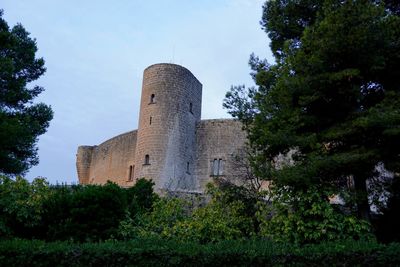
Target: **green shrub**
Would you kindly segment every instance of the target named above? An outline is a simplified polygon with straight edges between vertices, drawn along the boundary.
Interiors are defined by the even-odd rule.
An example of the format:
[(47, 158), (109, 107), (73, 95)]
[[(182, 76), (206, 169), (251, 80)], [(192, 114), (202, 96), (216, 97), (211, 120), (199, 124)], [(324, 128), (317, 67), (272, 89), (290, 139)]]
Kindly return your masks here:
[(154, 203), (151, 211), (136, 218), (136, 222), (131, 216), (127, 216), (125, 220), (121, 222), (119, 232), (123, 239), (144, 238), (156, 237), (161, 238), (171, 238), (172, 229), (176, 224), (189, 218), (189, 212), (188, 203), (181, 199), (175, 198), (162, 198), (155, 202)]
[(67, 240), (71, 239), (76, 241), (97, 240), (104, 240), (116, 235), (119, 223), (124, 217), (127, 206), (126, 196), (124, 190), (117, 185), (110, 182), (102, 186), (98, 185), (76, 186), (69, 188), (61, 187), (55, 188), (51, 197), (46, 204), (46, 213), (44, 217), (45, 224), (48, 228), (46, 239), (51, 240)]
[(127, 242), (83, 243), (82, 244), (63, 242), (47, 243), (40, 241), (12, 240), (0, 242), (0, 266), (386, 266), (400, 266), (400, 244), (396, 243), (384, 245), (371, 242), (349, 241), (337, 243), (324, 243), (317, 245), (297, 246), (260, 240), (238, 241), (228, 241), (207, 244), (189, 243), (152, 239), (140, 239)]
[(242, 215), (245, 207), (243, 203), (239, 201), (235, 201), (229, 204), (225, 205), (221, 202), (211, 201), (207, 206), (198, 208), (194, 210), (192, 215), (185, 220), (179, 221), (171, 228), (168, 237), (184, 241), (191, 241), (203, 243), (215, 242), (225, 240), (243, 239), (249, 237), (252, 230), (252, 223), (251, 219)]
[(40, 177), (35, 179), (30, 183), (25, 179), (19, 176), (17, 176), (14, 180), (6, 176), (0, 176), (0, 237), (19, 237), (28, 238), (36, 234), (41, 225), (41, 219), (44, 212), (45, 212), (43, 204), (50, 196), (50, 191), (49, 186), (45, 179)]
[(153, 191), (154, 182), (143, 179), (139, 179), (133, 187), (126, 189), (120, 187), (114, 183), (109, 182), (104, 185), (92, 185), (67, 187), (59, 187), (55, 188), (54, 193), (46, 205), (47, 211), (45, 219), (45, 223), (48, 228), (46, 240), (73, 240), (82, 242), (88, 240), (104, 240), (112, 238), (117, 238), (119, 235), (118, 230), (122, 221), (126, 219), (134, 221), (142, 214), (151, 210), (153, 203), (157, 197)]
[(260, 235), (269, 238), (274, 241), (280, 242), (301, 243), (315, 243), (327, 241), (332, 241), (348, 239), (367, 239), (372, 238), (369, 223), (358, 219), (354, 216), (343, 213), (335, 209), (333, 205), (328, 201), (329, 192), (312, 187), (309, 188), (305, 191), (293, 191), (287, 187), (278, 187), (271, 190), (270, 194), (272, 202), (270, 204), (264, 203), (259, 203), (260, 207), (258, 213), (258, 217), (260, 221)]
[(152, 189), (154, 182), (142, 179), (137, 181), (136, 185), (128, 189), (124, 189), (113, 183), (109, 182), (104, 185), (89, 185), (85, 186), (79, 185), (69, 186), (63, 185), (51, 186), (42, 178), (36, 178), (30, 183), (22, 177), (11, 178), (4, 176), (0, 176), (0, 237), (7, 238), (19, 237), (29, 239), (33, 238), (51, 241), (59, 240), (90, 241), (106, 240), (117, 236), (119, 224), (125, 218), (126, 214), (131, 214), (133, 219), (142, 214), (150, 211), (154, 201), (157, 197)]
[(124, 239), (130, 239), (139, 237), (144, 238), (149, 238), (154, 237), (168, 239), (174, 239), (182, 241), (191, 241), (203, 243), (214, 242), (224, 240), (243, 239), (254, 235), (253, 224), (252, 218), (248, 216), (245, 204), (241, 201), (228, 198), (226, 194), (217, 188), (209, 185), (209, 192), (212, 196), (211, 201), (202, 207), (198, 207), (192, 210), (188, 202), (177, 198), (163, 198), (154, 203), (153, 210), (146, 214), (144, 214), (135, 221), (129, 216), (121, 222), (119, 232)]

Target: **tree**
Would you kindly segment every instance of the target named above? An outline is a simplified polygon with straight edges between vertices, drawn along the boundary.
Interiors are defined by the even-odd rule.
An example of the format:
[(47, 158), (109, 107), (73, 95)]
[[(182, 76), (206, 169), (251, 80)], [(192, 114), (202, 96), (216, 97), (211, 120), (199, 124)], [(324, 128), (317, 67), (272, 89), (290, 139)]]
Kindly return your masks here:
[(28, 87), (29, 83), (35, 81), (45, 72), (44, 61), (42, 58), (36, 58), (35, 55), (37, 51), (36, 40), (30, 38), (28, 33), (20, 23), (10, 29), (7, 23), (2, 17), (4, 11), (0, 10), (0, 173), (9, 174), (21, 174), (25, 172), (32, 166), (38, 164), (37, 148), (36, 145), (39, 135), (45, 133), (50, 121), (53, 117), (52, 109), (48, 106), (42, 103), (33, 104), (33, 99), (39, 95), (45, 88), (38, 86)]
[(135, 185), (126, 189), (126, 195), (128, 203), (128, 211), (130, 215), (134, 217), (149, 211), (151, 210), (154, 202), (158, 200), (158, 195), (154, 192), (153, 188), (155, 184), (152, 180), (148, 180), (144, 178), (141, 178), (136, 181)]
[[(353, 177), (359, 217), (369, 219), (369, 211), (366, 184), (366, 180), (374, 175), (377, 164), (381, 163), (398, 176), (400, 169), (400, 111), (400, 20), (396, 1), (378, 1), (366, 0), (346, 1), (332, 0), (318, 1), (296, 0), (287, 1), (279, 0), (265, 3), (262, 24), (271, 39), (271, 46), (276, 59), (276, 64), (271, 64), (254, 56), (250, 59), (254, 79), (259, 88), (251, 88), (248, 94), (243, 97), (243, 87), (233, 87), (227, 95), (224, 105), (229, 109), (231, 114), (245, 122), (245, 126), (249, 133), (250, 143), (256, 155), (254, 166), (262, 166), (263, 170), (255, 172), (267, 179), (273, 179), (276, 185), (290, 186), (301, 191), (313, 185), (336, 188), (341, 180)], [(288, 164), (278, 165), (277, 159), (294, 151)]]
[(271, 41), (271, 48), (276, 58), (279, 59), (284, 56), (284, 45), (289, 40), (295, 43), (299, 43), (304, 30), (307, 26), (312, 25), (315, 21), (317, 13), (321, 8), (323, 1), (317, 0), (303, 0), (291, 1), (279, 0), (277, 1), (267, 1), (263, 7), (263, 12), (261, 24)]

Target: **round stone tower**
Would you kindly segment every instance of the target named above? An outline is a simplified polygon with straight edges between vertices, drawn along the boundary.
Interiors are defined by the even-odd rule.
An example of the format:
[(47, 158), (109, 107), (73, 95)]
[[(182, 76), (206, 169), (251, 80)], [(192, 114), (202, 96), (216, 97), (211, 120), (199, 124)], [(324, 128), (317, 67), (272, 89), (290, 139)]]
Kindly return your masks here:
[(194, 178), (194, 169), (196, 152), (195, 137), (195, 131), (196, 123), (201, 119), (201, 107), (202, 85), (190, 71), (183, 67), (175, 64), (166, 64), (162, 63), (149, 66), (144, 70), (137, 141), (135, 156), (134, 177), (152, 179), (155, 183), (156, 191), (169, 190), (195, 190), (198, 186)]

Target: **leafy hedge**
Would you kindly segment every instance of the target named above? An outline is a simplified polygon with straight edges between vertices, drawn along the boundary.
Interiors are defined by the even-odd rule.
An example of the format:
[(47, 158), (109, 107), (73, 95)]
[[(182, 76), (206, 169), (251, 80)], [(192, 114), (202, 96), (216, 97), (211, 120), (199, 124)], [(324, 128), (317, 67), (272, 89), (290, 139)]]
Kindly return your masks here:
[(151, 210), (154, 202), (158, 197), (153, 191), (154, 182), (143, 179), (139, 179), (133, 187), (127, 188), (121, 188), (117, 184), (109, 182), (104, 185), (89, 185), (85, 186), (79, 185), (70, 186), (60, 185), (52, 186), (43, 178), (36, 178), (30, 183), (22, 177), (12, 178), (0, 175), (0, 238), (10, 238), (37, 239), (49, 241), (71, 240), (84, 242), (106, 240), (117, 236), (120, 222), (128, 216), (134, 217)]
[(369, 266), (400, 266), (400, 243), (394, 243), (387, 245), (378, 244), (373, 242), (360, 242), (352, 241), (337, 243), (325, 243), (317, 245), (298, 246), (273, 243), (268, 241), (256, 240), (243, 242), (237, 241), (228, 241), (211, 244), (201, 245), (197, 243), (186, 243), (161, 240), (148, 239), (144, 240), (134, 240), (127, 242), (81, 243), (82, 244), (63, 242), (46, 243), (42, 241), (12, 240), (0, 242), (0, 266), (132, 266), (136, 265), (145, 266), (262, 266)]

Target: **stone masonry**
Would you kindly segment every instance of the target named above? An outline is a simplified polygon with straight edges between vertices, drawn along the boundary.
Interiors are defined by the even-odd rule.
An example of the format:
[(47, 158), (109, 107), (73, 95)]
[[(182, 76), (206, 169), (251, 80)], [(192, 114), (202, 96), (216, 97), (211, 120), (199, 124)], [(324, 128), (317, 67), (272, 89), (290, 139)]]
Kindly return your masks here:
[(244, 148), (246, 137), (240, 122), (231, 119), (201, 120), (201, 107), (202, 85), (190, 71), (180, 65), (163, 63), (150, 66), (144, 70), (138, 129), (116, 136), (96, 146), (82, 146), (78, 147), (76, 164), (80, 184), (103, 184), (110, 180), (122, 186), (133, 186), (136, 180), (143, 177), (154, 181), (156, 191), (176, 191), (203, 192), (206, 184), (218, 176), (229, 178), (234, 176), (233, 158)]

